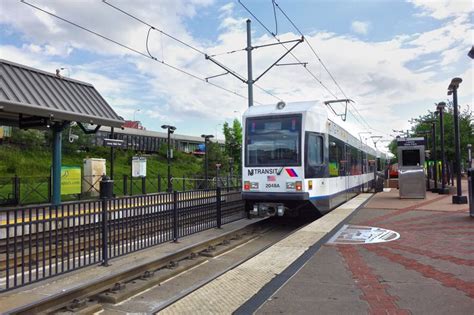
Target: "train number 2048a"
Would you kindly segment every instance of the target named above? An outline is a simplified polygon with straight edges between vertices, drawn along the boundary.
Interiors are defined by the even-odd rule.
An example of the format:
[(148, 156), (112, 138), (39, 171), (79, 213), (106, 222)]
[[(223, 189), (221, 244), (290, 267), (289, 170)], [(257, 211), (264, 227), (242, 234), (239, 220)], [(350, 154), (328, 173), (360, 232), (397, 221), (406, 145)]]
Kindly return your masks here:
[(267, 183), (266, 186), (266, 188), (278, 188), (281, 186), (277, 183)]

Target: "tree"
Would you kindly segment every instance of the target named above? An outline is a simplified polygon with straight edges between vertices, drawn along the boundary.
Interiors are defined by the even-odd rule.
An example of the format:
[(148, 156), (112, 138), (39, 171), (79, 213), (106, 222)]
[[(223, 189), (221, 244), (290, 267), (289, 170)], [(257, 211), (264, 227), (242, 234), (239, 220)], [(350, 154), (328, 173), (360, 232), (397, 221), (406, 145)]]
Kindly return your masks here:
[[(464, 110), (459, 113), (460, 144), (461, 150), (461, 162), (464, 163), (467, 159), (467, 144), (474, 144), (474, 137), (473, 133), (474, 129), (472, 123), (474, 117), (470, 106), (467, 106)], [(420, 116), (417, 118), (410, 120), (415, 123), (411, 130), (411, 135), (420, 136), (426, 132), (431, 132), (431, 122), (436, 121), (436, 128), (437, 156), (439, 160), (441, 156), (441, 134), (439, 124), (439, 116), (433, 111), (428, 111), (428, 114)], [(454, 134), (454, 124), (453, 107), (450, 103), (446, 108), (444, 115), (444, 123), (445, 145), (446, 159), (448, 163), (456, 160), (455, 159)], [(389, 148), (392, 154), (397, 155), (397, 149), (396, 142), (395, 140), (390, 143)], [(431, 135), (428, 135), (429, 141), (427, 147), (431, 150), (432, 142)]]
[(225, 138), (225, 149), (224, 151), (226, 156), (233, 159), (234, 170), (234, 174), (237, 174), (241, 169), (242, 144), (242, 127), (238, 119), (234, 119), (231, 127), (226, 121), (223, 126), (223, 131)]

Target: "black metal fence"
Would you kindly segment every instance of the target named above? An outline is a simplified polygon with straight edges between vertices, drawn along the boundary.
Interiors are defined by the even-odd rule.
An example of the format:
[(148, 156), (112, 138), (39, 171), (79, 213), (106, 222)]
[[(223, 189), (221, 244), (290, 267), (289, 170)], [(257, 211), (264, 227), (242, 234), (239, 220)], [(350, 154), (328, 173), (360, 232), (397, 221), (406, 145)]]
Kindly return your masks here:
[(161, 193), (99, 200), (67, 202), (57, 206), (47, 205), (0, 210), (0, 292), (9, 290), (98, 263), (107, 264), (108, 259), (146, 248), (215, 227), (219, 228), (224, 224), (244, 218), (244, 208), (239, 188), (227, 190), (218, 189), (196, 190), (183, 192)]
[[(51, 177), (44, 176), (42, 177), (0, 177), (0, 206), (11, 206), (46, 203), (51, 202)], [(117, 176), (114, 180), (114, 191), (116, 196), (126, 196), (141, 195), (149, 193), (156, 193), (168, 191), (168, 182), (166, 176), (158, 175), (151, 175), (146, 177), (134, 178), (128, 175)], [(179, 178), (175, 177), (171, 179), (171, 190), (186, 191), (204, 189), (214, 189), (218, 187), (228, 190), (241, 184), (240, 178), (234, 177), (224, 177), (208, 179), (206, 188), (206, 181), (204, 178), (192, 177), (185, 177)], [(81, 182), (81, 192), (73, 195), (62, 195), (63, 201), (68, 201), (92, 199), (98, 199), (99, 195), (99, 184), (102, 176), (83, 176)]]

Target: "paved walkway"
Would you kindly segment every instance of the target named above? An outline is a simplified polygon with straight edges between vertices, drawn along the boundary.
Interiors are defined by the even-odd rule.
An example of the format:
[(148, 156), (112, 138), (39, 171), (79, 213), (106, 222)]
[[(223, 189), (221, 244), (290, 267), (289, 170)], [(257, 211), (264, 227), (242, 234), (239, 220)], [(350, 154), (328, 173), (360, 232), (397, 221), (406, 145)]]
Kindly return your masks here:
[(451, 205), (451, 196), (428, 193), (426, 200), (398, 200), (398, 190), (393, 189), (389, 192), (379, 193), (352, 217), (348, 224), (379, 227), (388, 229), (401, 233), (398, 240), (384, 243), (356, 245), (326, 244), (320, 248), (292, 278), (274, 294), (257, 310), (257, 314), (413, 314), (474, 314), (474, 218), (469, 217), (467, 205)]

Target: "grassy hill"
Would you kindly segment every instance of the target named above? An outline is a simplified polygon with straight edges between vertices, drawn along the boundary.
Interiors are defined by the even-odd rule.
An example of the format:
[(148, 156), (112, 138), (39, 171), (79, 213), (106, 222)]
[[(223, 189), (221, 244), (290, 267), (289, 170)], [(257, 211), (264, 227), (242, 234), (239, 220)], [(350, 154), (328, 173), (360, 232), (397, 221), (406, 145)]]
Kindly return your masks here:
[[(41, 146), (21, 146), (0, 144), (0, 205), (2, 200), (11, 198), (13, 189), (12, 179), (15, 175), (20, 178), (20, 204), (47, 202), (51, 160), (51, 149)], [(123, 175), (128, 175), (127, 189), (129, 194), (141, 194), (141, 179), (135, 179), (130, 184), (131, 164), (131, 159), (137, 152), (115, 149), (115, 155), (114, 176), (115, 180), (114, 191), (117, 195), (124, 195), (124, 188)], [(160, 184), (162, 192), (167, 186), (167, 172), (166, 145), (158, 154), (143, 154), (147, 159), (147, 173), (146, 188), (147, 192), (157, 192)], [(203, 177), (203, 162), (201, 158), (181, 152), (174, 152), (171, 171), (173, 177), (182, 178)], [(84, 158), (102, 158), (106, 159), (107, 174), (110, 174), (110, 149), (102, 147), (93, 147), (86, 151), (79, 150), (75, 147), (64, 147), (63, 152), (62, 166), (82, 166)], [(181, 190), (183, 185), (183, 180), (175, 181), (175, 188)], [(185, 184), (187, 189), (194, 189), (194, 182), (187, 180)], [(63, 200), (74, 200), (80, 196), (63, 196)], [(159, 175), (162, 181), (158, 184)]]

